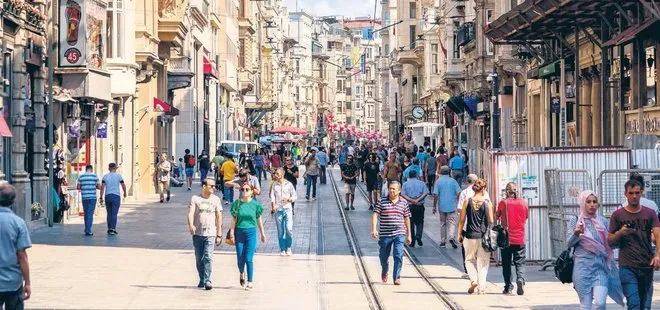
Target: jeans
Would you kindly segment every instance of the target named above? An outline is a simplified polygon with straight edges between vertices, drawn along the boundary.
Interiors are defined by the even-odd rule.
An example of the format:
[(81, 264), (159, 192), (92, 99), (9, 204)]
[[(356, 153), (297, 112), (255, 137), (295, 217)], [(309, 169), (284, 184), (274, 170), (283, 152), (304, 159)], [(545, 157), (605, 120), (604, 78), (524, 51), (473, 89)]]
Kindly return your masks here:
[(594, 286), (592, 291), (582, 296), (579, 296), (580, 302), (580, 310), (591, 310), (594, 308), (598, 310), (602, 310), (606, 309), (606, 305), (608, 294), (608, 288), (604, 286)]
[(209, 170), (208, 168), (200, 168), (200, 182), (203, 182), (207, 177)]
[(428, 174), (427, 177), (427, 185), (430, 193), (432, 193), (434, 188), (433, 187), (433, 186), (435, 182), (435, 174)]
[(462, 185), (464, 174), (462, 169), (452, 169), (452, 177), (460, 184), (458, 185)]
[(472, 239), (466, 238), (462, 241), (465, 248), (466, 256), (465, 261), (467, 272), (472, 283), (478, 284), (480, 290), (484, 290), (486, 286), (486, 281), (489, 264), (490, 253), (484, 250), (484, 249), (481, 245), (481, 239)]
[(276, 222), (278, 234), (278, 241), (281, 252), (291, 248), (292, 244), (293, 217), (293, 210), (287, 208), (285, 209), (279, 208), (276, 213)]
[(402, 259), (404, 247), (406, 236), (402, 234), (393, 236), (389, 237), (380, 237), (379, 241), (378, 243), (380, 247), (379, 252), (379, 256), (382, 269), (382, 275), (386, 275), (389, 271), (389, 262), (388, 262), (391, 251), (394, 260), (393, 275), (393, 280), (399, 279), (402, 267)]
[(637, 268), (625, 266), (620, 266), (619, 272), (624, 294), (626, 298), (627, 306), (629, 310), (636, 309), (642, 309), (640, 305), (644, 304), (644, 309), (650, 309), (650, 302), (652, 298), (653, 290), (653, 268)]
[(421, 240), (423, 236), (424, 220), (424, 205), (410, 205), (411, 215), (411, 233), (413, 241), (417, 240)]
[(261, 182), (262, 173), (264, 175), (264, 179), (267, 179), (265, 178), (265, 174), (264, 167), (262, 166), (255, 166), (256, 173), (259, 180)]
[(502, 263), (502, 269), (504, 282), (506, 288), (512, 287), (511, 276), (511, 265), (514, 264), (516, 272), (516, 277), (517, 281), (524, 281), (524, 267), (526, 256), (525, 245), (513, 245), (513, 244), (508, 247), (501, 249)]
[(0, 309), (13, 310), (24, 310), (23, 292), (23, 288), (21, 286), (18, 290), (14, 291), (4, 291), (0, 292)]
[(440, 226), (440, 243), (446, 243), (447, 239), (447, 232), (448, 230), (450, 240), (455, 240), (456, 232), (456, 212), (439, 212)]
[(117, 223), (118, 213), (120, 206), (121, 201), (120, 196), (114, 194), (110, 194), (105, 196), (105, 203), (107, 214), (107, 224), (108, 230), (116, 230)]
[(96, 203), (96, 199), (88, 199), (82, 201), (84, 213), (84, 224), (85, 228), (84, 232), (87, 233), (92, 233), (92, 227), (95, 207)]
[(320, 168), (320, 175), (319, 173), (320, 180), (320, 184), (327, 184), (327, 180), (326, 165), (321, 165)]
[(235, 228), (235, 243), (238, 267), (240, 273), (244, 272), (247, 265), (247, 276), (248, 282), (253, 282), (253, 259), (257, 244), (257, 227), (251, 228)]
[(234, 199), (234, 188), (232, 187), (227, 186), (223, 186), (223, 196), (224, 200), (230, 203), (230, 204), (233, 203)]
[(205, 284), (210, 281), (211, 277), (214, 246), (214, 236), (202, 236), (194, 235), (192, 239), (195, 252), (196, 266), (198, 273), (200, 284)]
[(312, 190), (311, 197), (315, 198), (316, 197), (317, 189), (317, 175), (307, 175), (306, 190), (306, 197), (309, 198), (310, 196), (310, 187)]

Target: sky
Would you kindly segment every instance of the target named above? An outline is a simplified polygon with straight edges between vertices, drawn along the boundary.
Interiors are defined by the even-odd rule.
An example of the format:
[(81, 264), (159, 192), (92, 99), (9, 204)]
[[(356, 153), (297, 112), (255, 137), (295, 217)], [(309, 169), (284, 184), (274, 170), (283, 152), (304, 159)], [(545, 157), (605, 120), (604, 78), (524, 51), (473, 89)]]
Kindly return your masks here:
[(369, 16), (373, 17), (374, 13), (374, 1), (378, 2), (377, 9), (377, 17), (380, 13), (380, 0), (284, 0), (290, 13), (291, 12), (295, 11), (297, 1), (298, 7), (314, 16), (341, 15), (345, 17), (364, 17)]

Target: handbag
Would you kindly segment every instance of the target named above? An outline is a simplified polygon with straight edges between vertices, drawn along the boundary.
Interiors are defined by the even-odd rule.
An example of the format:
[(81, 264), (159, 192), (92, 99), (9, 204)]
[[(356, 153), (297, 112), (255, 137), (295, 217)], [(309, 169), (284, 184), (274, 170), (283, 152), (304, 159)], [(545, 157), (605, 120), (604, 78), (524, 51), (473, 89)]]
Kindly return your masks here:
[(562, 284), (569, 283), (573, 283), (572, 279), (574, 263), (574, 247), (564, 250), (559, 256), (555, 262), (554, 270), (555, 276), (558, 280), (560, 280)]
[(496, 241), (498, 247), (502, 248), (506, 248), (509, 247), (509, 233), (508, 228), (509, 226), (508, 207), (505, 199), (504, 202), (504, 212), (506, 216), (506, 220), (507, 226), (505, 229), (502, 225), (497, 225), (492, 228), (498, 232), (498, 233)]
[[(235, 244), (235, 242), (233, 238), (231, 238), (231, 229), (230, 227), (227, 231), (225, 239), (225, 243), (228, 245), (234, 246)], [(237, 214), (240, 209), (241, 202), (242, 201), (238, 200), (237, 210)], [(235, 224), (238, 225), (238, 222)]]
[(483, 235), (481, 241), (483, 249), (487, 251), (488, 252), (493, 252), (497, 250), (498, 246), (497, 241), (499, 233), (494, 229), (489, 226), (490, 227), (487, 227), (486, 231)]

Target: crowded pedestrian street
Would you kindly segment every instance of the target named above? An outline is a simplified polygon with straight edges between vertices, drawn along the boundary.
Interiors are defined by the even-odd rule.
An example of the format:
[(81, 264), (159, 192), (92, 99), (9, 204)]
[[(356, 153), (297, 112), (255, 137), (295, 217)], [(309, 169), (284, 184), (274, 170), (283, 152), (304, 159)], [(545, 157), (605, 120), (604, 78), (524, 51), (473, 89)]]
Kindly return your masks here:
[[(280, 256), (275, 217), (266, 211), (263, 215), (266, 242), (257, 246), (254, 262), (254, 288), (248, 291), (240, 286), (234, 247), (224, 243), (213, 252), (212, 275), (213, 291), (201, 290), (196, 287), (195, 256), (191, 239), (186, 226), (186, 216), (192, 195), (200, 193), (200, 182), (196, 179), (190, 192), (186, 187), (173, 188), (170, 202), (160, 203), (157, 194), (138, 201), (128, 201), (120, 208), (116, 235), (106, 235), (105, 209), (97, 209), (92, 236), (84, 236), (83, 217), (72, 216), (62, 225), (38, 229), (31, 234), (33, 245), (29, 250), (33, 294), (25, 303), (26, 309), (370, 309), (375, 304), (388, 309), (409, 309), (413, 303), (418, 309), (578, 309), (579, 303), (571, 284), (562, 284), (555, 278), (552, 268), (541, 272), (541, 262), (528, 261), (525, 266), (526, 282), (524, 295), (502, 295), (502, 274), (499, 262), (491, 261), (485, 295), (465, 294), (470, 281), (463, 278), (461, 249), (439, 247), (440, 223), (437, 215), (432, 215), (432, 202), (427, 198), (423, 246), (407, 247), (403, 262), (400, 285), (380, 282), (379, 243), (370, 237), (371, 212), (364, 192), (365, 184), (358, 184), (353, 210), (343, 210), (344, 187), (337, 168), (329, 168), (327, 184), (319, 185), (317, 200), (306, 200), (302, 180), (298, 186), (293, 225), (291, 256)], [(222, 214), (223, 232), (230, 226), (229, 206), (224, 205)], [(263, 190), (257, 200), (265, 206), (270, 205), (268, 190)], [(657, 293), (653, 297), (653, 308), (660, 305), (660, 297)], [(270, 180), (260, 182), (263, 188), (268, 189)], [(608, 306), (617, 306), (610, 300)]]

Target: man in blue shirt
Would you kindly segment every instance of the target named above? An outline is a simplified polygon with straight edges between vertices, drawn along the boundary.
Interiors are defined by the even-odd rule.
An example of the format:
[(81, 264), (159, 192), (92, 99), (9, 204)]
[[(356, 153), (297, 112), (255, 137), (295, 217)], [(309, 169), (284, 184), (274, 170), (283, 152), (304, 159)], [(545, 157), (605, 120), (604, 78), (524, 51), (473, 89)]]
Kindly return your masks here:
[(77, 188), (81, 193), (84, 215), (85, 231), (84, 229), (85, 236), (93, 236), (92, 228), (95, 206), (97, 201), (96, 190), (100, 189), (99, 178), (94, 174), (92, 165), (87, 165), (85, 173), (80, 175), (77, 182), (78, 183)]
[(458, 182), (450, 177), (449, 176), (451, 169), (445, 165), (440, 168), (441, 177), (436, 182), (434, 190), (434, 205), (433, 214), (439, 211), (441, 236), (440, 237), (440, 247), (442, 248), (446, 247), (447, 235), (447, 229), (449, 232), (450, 237), (449, 241), (455, 250), (458, 246), (455, 240), (457, 219), (456, 214), (456, 203), (461, 192), (461, 188)]
[(401, 196), (410, 203), (411, 217), (411, 228), (412, 241), (409, 247), (414, 247), (416, 241), (420, 246), (424, 246), (422, 241), (424, 222), (424, 200), (429, 193), (426, 184), (422, 181), (418, 179), (418, 173), (415, 169), (409, 172), (408, 180), (404, 184), (402, 188)]
[(316, 155), (317, 160), (320, 166), (320, 184), (327, 184), (326, 169), (327, 166), (329, 162), (329, 159), (324, 147), (321, 147), (319, 151)]
[(409, 177), (409, 175), (412, 171), (416, 171), (416, 176), (422, 176), (422, 172), (418, 158), (412, 158), (412, 163), (403, 173), (403, 181), (406, 182)]
[(107, 223), (108, 229), (107, 233), (110, 235), (116, 235), (118, 230), (116, 230), (118, 211), (121, 203), (120, 188), (121, 187), (123, 191), (123, 197), (126, 198), (126, 188), (122, 176), (116, 172), (118, 166), (114, 163), (109, 163), (109, 173), (103, 176), (100, 192), (100, 202), (103, 203), (104, 199), (107, 212)]
[(0, 187), (0, 309), (24, 309), (24, 301), (30, 299), (31, 291), (30, 276), (28, 258), (26, 250), (32, 246), (27, 226), (24, 220), (14, 214), (11, 209), (16, 197), (16, 191), (14, 187), (7, 183), (3, 183)]
[(454, 155), (449, 161), (449, 166), (451, 169), (452, 177), (460, 184), (462, 184), (463, 179), (464, 175), (465, 163), (464, 159), (458, 154), (457, 150)]

